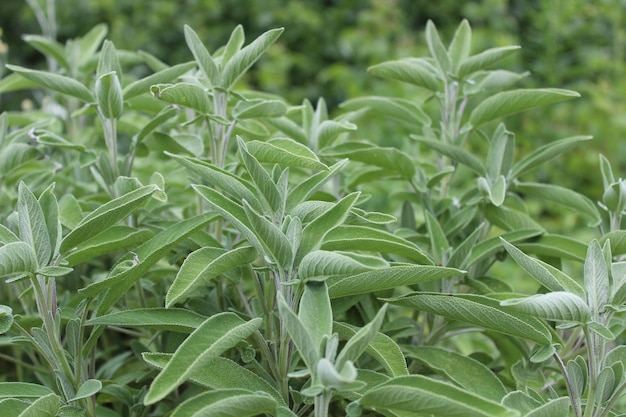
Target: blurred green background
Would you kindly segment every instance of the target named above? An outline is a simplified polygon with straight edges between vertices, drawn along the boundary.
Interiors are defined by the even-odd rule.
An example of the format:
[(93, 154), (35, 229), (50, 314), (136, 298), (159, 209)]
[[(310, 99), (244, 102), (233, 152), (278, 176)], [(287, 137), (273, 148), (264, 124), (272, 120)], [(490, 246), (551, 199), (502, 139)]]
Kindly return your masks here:
[[(296, 105), (306, 98), (314, 102), (320, 97), (325, 98), (331, 110), (336, 110), (339, 103), (349, 98), (374, 94), (410, 97), (415, 92), (401, 85), (384, 82), (367, 74), (367, 67), (385, 60), (425, 54), (424, 28), (428, 18), (434, 21), (446, 42), (464, 17), (472, 24), (475, 49), (516, 44), (523, 47), (520, 53), (504, 62), (506, 69), (531, 72), (519, 85), (523, 87), (557, 87), (573, 89), (581, 93), (583, 98), (521, 115), (509, 120), (506, 125), (517, 134), (517, 140), (523, 153), (550, 140), (575, 135), (592, 135), (597, 139), (585, 148), (571, 153), (537, 175), (539, 180), (571, 187), (597, 200), (602, 193), (597, 153), (605, 153), (619, 173), (626, 172), (626, 127), (625, 20), (626, 0), (484, 0), (480, 1), (432, 0), (142, 0), (131, 1), (107, 0), (56, 0), (54, 9), (46, 12), (46, 4), (53, 0), (3, 0), (0, 12), (1, 41), (0, 61), (35, 68), (46, 68), (46, 63), (40, 54), (21, 40), (22, 34), (43, 34), (64, 42), (85, 33), (98, 22), (109, 24), (109, 37), (119, 49), (147, 51), (170, 65), (192, 59), (183, 38), (183, 25), (188, 24), (194, 28), (210, 50), (224, 44), (236, 24), (242, 24), (249, 40), (270, 28), (282, 26), (286, 29), (278, 43), (271, 48), (246, 81), (253, 88), (281, 95)], [(396, 143), (406, 132), (361, 124), (360, 136), (385, 144)], [(18, 110), (28, 93), (3, 96), (0, 110)], [(52, 25), (37, 17), (35, 3), (46, 13), (55, 15)], [(137, 76), (148, 68), (137, 68)]]

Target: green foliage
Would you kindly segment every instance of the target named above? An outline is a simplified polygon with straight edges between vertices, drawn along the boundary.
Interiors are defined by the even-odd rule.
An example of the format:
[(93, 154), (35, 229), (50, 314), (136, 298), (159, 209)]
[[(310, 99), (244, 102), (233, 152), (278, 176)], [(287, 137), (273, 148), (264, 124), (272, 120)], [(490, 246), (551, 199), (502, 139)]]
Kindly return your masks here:
[[(63, 45), (46, 36), (25, 38), (56, 65), (45, 71), (10, 65), (12, 74), (0, 81), (0, 91), (41, 88), (65, 110), (57, 117), (42, 110), (0, 115), (0, 186), (7, 200), (0, 228), (0, 334), (0, 358), (13, 361), (0, 382), (0, 412), (21, 416), (326, 416), (330, 415), (551, 416), (601, 417), (621, 412), (626, 354), (622, 348), (626, 294), (625, 240), (621, 227), (626, 189), (606, 157), (599, 158), (603, 200), (598, 204), (578, 190), (520, 178), (590, 139), (575, 135), (520, 153), (514, 133), (502, 122), (511, 115), (580, 96), (573, 91), (553, 88), (512, 88), (524, 75), (494, 67), (519, 47), (497, 47), (475, 52), (475, 37), (468, 21), (464, 19), (447, 42), (431, 20), (426, 25), (426, 57), (386, 61), (369, 67), (372, 76), (413, 86), (414, 98), (368, 95), (346, 101), (336, 115), (323, 99), (296, 104), (277, 96), (244, 88), (246, 73), (278, 44), (283, 29), (269, 29), (248, 41), (242, 25), (235, 28), (223, 46), (210, 52), (201, 35), (188, 25), (182, 30), (191, 61), (171, 66), (149, 55), (116, 49), (103, 25)], [(587, 222), (588, 243), (551, 231), (535, 210), (555, 203), (563, 206), (563, 212)], [(374, 113), (401, 122), (397, 143), (363, 139), (359, 127)], [(144, 62), (154, 72), (136, 76), (135, 64)], [(536, 284), (515, 277), (528, 274)]]

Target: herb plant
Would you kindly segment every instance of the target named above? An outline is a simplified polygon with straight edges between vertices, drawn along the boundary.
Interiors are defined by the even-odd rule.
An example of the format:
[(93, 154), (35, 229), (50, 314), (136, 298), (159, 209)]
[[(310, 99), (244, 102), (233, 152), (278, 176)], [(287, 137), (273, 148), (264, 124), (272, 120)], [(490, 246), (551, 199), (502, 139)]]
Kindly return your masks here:
[[(511, 89), (524, 75), (492, 67), (519, 49), (515, 46), (472, 52), (471, 27), (463, 20), (447, 47), (430, 21), (425, 31), (430, 56), (386, 61), (370, 68), (371, 75), (408, 84), (415, 97), (364, 96), (345, 101), (338, 116), (330, 115), (324, 100), (293, 105), (279, 97), (246, 89), (245, 74), (279, 38), (283, 29), (272, 29), (247, 44), (242, 26), (235, 28), (226, 44), (212, 53), (191, 27), (183, 28), (191, 61), (171, 66), (146, 53), (118, 50), (106, 37), (105, 25), (63, 45), (46, 37), (28, 36), (24, 39), (54, 63), (49, 72), (8, 65), (11, 74), (0, 80), (0, 92), (38, 87), (45, 91), (38, 110), (0, 115), (0, 183), (3, 199), (0, 233), (0, 276), (4, 278), (0, 300), (0, 359), (10, 364), (0, 383), (0, 414), (22, 416), (275, 416), (552, 416), (601, 417), (620, 414), (620, 398), (626, 386), (623, 313), (626, 300), (625, 236), (620, 226), (626, 206), (625, 181), (617, 179), (608, 159), (599, 157), (605, 191), (598, 205), (573, 189), (531, 181), (532, 171), (591, 138), (583, 135), (539, 145), (527, 155), (517, 155), (514, 135), (501, 120), (516, 113), (579, 96), (563, 89)], [(559, 204), (589, 224), (590, 243), (548, 231), (533, 214), (532, 204)], [(413, 132), (398, 147), (384, 146), (384, 138), (365, 139), (357, 124), (387, 120)], [(529, 295), (518, 284), (529, 275), (537, 282)], [(140, 78), (140, 63), (153, 72)]]

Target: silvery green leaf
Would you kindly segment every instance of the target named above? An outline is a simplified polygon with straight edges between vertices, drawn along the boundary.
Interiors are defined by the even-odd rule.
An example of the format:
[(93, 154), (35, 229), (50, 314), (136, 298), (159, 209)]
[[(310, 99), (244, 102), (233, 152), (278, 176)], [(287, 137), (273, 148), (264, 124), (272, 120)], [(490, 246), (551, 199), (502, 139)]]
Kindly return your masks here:
[(300, 300), (298, 316), (303, 325), (308, 331), (311, 338), (320, 355), (321, 355), (322, 342), (328, 337), (332, 335), (333, 316), (332, 312), (330, 299), (327, 286), (325, 282), (308, 281), (305, 285), (304, 291)]
[(77, 98), (85, 102), (90, 103), (94, 101), (94, 98), (89, 89), (79, 82), (71, 78), (62, 75), (41, 71), (28, 69), (18, 66), (6, 64), (6, 67), (16, 73), (41, 87)]
[(83, 326), (96, 326), (101, 325), (125, 327), (172, 331), (189, 334), (199, 327), (207, 318), (189, 310), (173, 308), (142, 308), (119, 311), (96, 317), (86, 321)]
[(124, 100), (128, 100), (139, 95), (150, 91), (151, 86), (161, 84), (173, 82), (175, 80), (180, 76), (194, 68), (197, 64), (194, 62), (186, 62), (162, 70), (135, 81), (127, 85), (123, 90)]
[(209, 82), (214, 86), (219, 83), (219, 76), (220, 76), (218, 67), (215, 61), (199, 38), (195, 31), (189, 26), (185, 24), (184, 29), (184, 33), (186, 42), (194, 57), (199, 67), (202, 71)]
[(38, 266), (47, 266), (52, 254), (52, 249), (51, 238), (48, 229), (45, 216), (39, 202), (27, 186), (21, 181), (18, 187), (18, 199), (17, 206), (19, 233), (21, 240), (31, 246), (37, 255)]
[(514, 311), (548, 320), (563, 321), (571, 321), (581, 323), (586, 323), (591, 317), (591, 311), (584, 300), (578, 296), (568, 292), (562, 291), (555, 291), (545, 294), (538, 294), (523, 298), (508, 299), (501, 302), (502, 306)]
[(404, 82), (421, 87), (425, 88), (431, 91), (435, 92), (439, 90), (440, 83), (430, 66), (425, 65), (420, 59), (403, 59), (401, 60), (387, 61), (367, 68), (369, 72), (377, 76), (388, 79)]
[(169, 417), (201, 417), (205, 416), (218, 417), (252, 417), (260, 414), (270, 413), (274, 411), (277, 405), (276, 401), (270, 396), (240, 389), (223, 389), (201, 393), (184, 401), (175, 408)]
[(11, 327), (13, 323), (13, 316), (11, 307), (4, 305), (0, 304), (0, 334), (6, 333)]
[(506, 57), (517, 51), (522, 47), (518, 46), (506, 46), (504, 47), (499, 47), (488, 49), (475, 55), (470, 56), (461, 63), (458, 73), (459, 77), (463, 78), (473, 73), (487, 68)]
[(587, 255), (584, 265), (584, 282), (587, 293), (587, 302), (593, 313), (594, 317), (604, 311), (605, 306), (609, 301), (609, 293), (610, 289), (608, 268), (600, 245), (597, 240), (592, 240), (589, 244)]

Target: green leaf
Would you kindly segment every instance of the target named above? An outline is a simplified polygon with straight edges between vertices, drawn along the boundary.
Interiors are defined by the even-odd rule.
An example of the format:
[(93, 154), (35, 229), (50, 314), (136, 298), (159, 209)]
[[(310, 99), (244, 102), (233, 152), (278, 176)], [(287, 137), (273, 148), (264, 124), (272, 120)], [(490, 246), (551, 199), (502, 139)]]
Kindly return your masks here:
[(261, 246), (260, 251), (272, 261), (277, 264), (280, 269), (285, 270), (293, 264), (294, 255), (292, 251), (290, 242), (282, 231), (265, 217), (257, 212), (244, 200), (243, 203), (244, 210), (252, 230), (255, 234)]
[(166, 295), (165, 303), (166, 307), (170, 307), (176, 303), (186, 299), (192, 291), (200, 286), (207, 285), (210, 280), (238, 266), (252, 262), (257, 256), (257, 250), (248, 246), (244, 246), (228, 251), (222, 249), (207, 247), (196, 250), (187, 257), (176, 276)]
[(445, 76), (451, 71), (451, 62), (450, 57), (440, 38), (434, 23), (430, 19), (427, 23), (425, 33), (428, 46), (430, 52), (442, 74)]
[(13, 323), (13, 316), (11, 307), (4, 305), (0, 304), (0, 334), (3, 334), (9, 331)]
[(237, 389), (230, 389), (228, 390), (220, 390), (199, 394), (183, 402), (171, 413), (170, 417), (248, 417), (266, 413), (273, 413), (278, 403), (271, 397), (245, 390)]
[(232, 114), (235, 118), (239, 120), (259, 118), (273, 118), (285, 115), (287, 111), (287, 107), (282, 100), (253, 99), (252, 100), (240, 101), (236, 104)]
[(246, 322), (233, 313), (227, 312), (217, 314), (209, 318), (188, 337), (176, 350), (171, 359), (159, 374), (153, 381), (144, 399), (144, 405), (154, 404), (162, 399), (186, 380), (194, 369), (202, 368), (210, 361), (249, 336), (260, 327), (262, 319), (256, 318)]
[(112, 200), (98, 207), (83, 218), (78, 225), (63, 238), (60, 249), (60, 253), (66, 253), (89, 238), (94, 236), (106, 230), (119, 221), (125, 218), (143, 204), (159, 187), (151, 184), (139, 188)]
[(45, 266), (37, 270), (37, 274), (39, 274), (48, 277), (59, 277), (64, 276), (72, 272), (73, 270), (72, 268), (57, 266)]
[(143, 243), (150, 239), (154, 234), (148, 230), (119, 225), (120, 226), (113, 226), (78, 245), (77, 249), (64, 258), (70, 267), (78, 264), (98, 257), (104, 254), (125, 249), (134, 247)]
[(94, 379), (89, 379), (82, 384), (78, 389), (75, 396), (69, 401), (75, 401), (91, 397), (102, 390), (102, 382), (98, 380)]
[(61, 406), (61, 399), (57, 394), (51, 393), (38, 398), (34, 401), (16, 417), (55, 417), (57, 414), (57, 412)]
[(12, 243), (21, 241), (17, 235), (16, 235), (9, 229), (5, 226), (1, 224), (0, 225), (0, 244)]
[(212, 105), (207, 92), (201, 87), (195, 84), (181, 82), (174, 84), (163, 84), (153, 85), (149, 88), (152, 94), (159, 99), (168, 103), (174, 104), (193, 109), (200, 114), (208, 114), (212, 112)]
[(429, 312), (451, 319), (468, 323), (501, 333), (523, 338), (545, 345), (550, 344), (551, 340), (551, 335), (549, 331), (541, 321), (535, 318), (509, 311), (499, 305), (499, 301), (480, 295), (460, 295), (429, 293), (415, 293), (404, 296), (384, 300), (390, 303)]
[(609, 301), (610, 290), (609, 275), (607, 265), (602, 250), (598, 241), (594, 239), (589, 244), (587, 255), (584, 265), (584, 283), (587, 294), (587, 302), (595, 317), (604, 312), (605, 306)]
[(196, 64), (195, 62), (187, 62), (170, 67), (128, 84), (123, 90), (124, 100), (128, 100), (141, 94), (149, 92), (152, 85), (167, 83), (172, 82), (182, 75), (194, 68)]
[(164, 108), (155, 116), (148, 122), (144, 124), (140, 131), (136, 134), (134, 138), (137, 144), (141, 143), (146, 137), (160, 126), (173, 117), (178, 113), (179, 109), (175, 106), (169, 106)]
[(517, 298), (504, 300), (500, 304), (510, 310), (547, 320), (586, 323), (591, 317), (591, 311), (583, 299), (576, 295), (565, 291), (555, 291), (545, 294), (537, 294), (523, 298)]
[(382, 324), (388, 305), (384, 304), (380, 309), (372, 320), (356, 332), (346, 343), (337, 357), (335, 363), (336, 368), (340, 370), (349, 362), (355, 363), (368, 347), (377, 334)]
[(573, 279), (563, 273), (558, 275), (553, 274), (546, 264), (537, 259), (530, 257), (505, 240), (501, 238), (502, 244), (511, 257), (515, 260), (517, 264), (521, 267), (542, 285), (549, 290), (554, 292), (559, 291), (567, 291), (579, 297), (585, 297), (585, 290)]
[[(251, 371), (228, 359), (221, 357), (217, 357), (208, 362), (205, 367), (196, 369), (191, 373), (189, 379), (195, 383), (205, 386), (214, 390), (232, 388), (237, 388), (244, 389), (255, 392), (260, 391), (270, 394), (279, 404), (285, 405), (284, 400), (275, 388), (268, 382)], [(165, 367), (174, 354), (145, 352), (142, 355), (143, 359), (151, 365), (161, 369)]]
[(547, 88), (545, 89), (522, 89), (500, 92), (486, 99), (476, 106), (470, 115), (470, 122), (474, 128), (490, 121), (536, 107), (550, 104), (581, 96), (573, 91), (561, 89)]
[(4, 416), (4, 415), (9, 416), (17, 416), (31, 404), (29, 402), (12, 398), (8, 398), (6, 399), (0, 399), (0, 414)]
[(318, 217), (305, 226), (302, 232), (301, 242), (296, 257), (296, 262), (298, 262), (308, 253), (319, 248), (329, 231), (343, 223), (346, 219), (352, 207), (353, 207), (360, 195), (360, 192), (355, 192), (347, 195)]
[(11, 65), (6, 64), (6, 67), (14, 72), (42, 87), (57, 92), (77, 98), (85, 102), (90, 103), (94, 101), (94, 98), (89, 89), (79, 82), (71, 78), (57, 74), (24, 68), (19, 66)]
[(94, 318), (86, 321), (84, 326), (94, 326), (101, 325), (137, 328), (146, 329), (172, 331), (190, 334), (206, 320), (206, 317), (185, 309), (167, 308), (141, 308), (137, 309), (127, 310), (112, 313)]
[(573, 238), (567, 236), (544, 234), (538, 239), (521, 243), (517, 246), (526, 252), (536, 254), (542, 256), (557, 257), (582, 262), (584, 262), (587, 250), (587, 244)]
[(333, 317), (328, 289), (325, 282), (310, 281), (305, 284), (304, 290), (300, 300), (298, 316), (303, 325), (307, 330), (312, 340), (320, 355), (322, 354), (322, 343), (325, 338), (332, 336), (333, 321)]
[(282, 213), (282, 208), (284, 205), (283, 197), (278, 189), (276, 184), (265, 169), (262, 166), (259, 161), (254, 158), (248, 151), (246, 144), (240, 137), (237, 137), (237, 141), (241, 157), (245, 167), (260, 193), (263, 198), (266, 202), (269, 209), (274, 213)]
[(82, 151), (86, 149), (83, 145), (75, 143), (70, 142), (64, 138), (52, 132), (42, 129), (38, 129), (31, 132), (32, 136), (37, 143), (44, 145), (49, 146), (60, 149), (68, 149)]
[(478, 54), (469, 57), (459, 66), (458, 75), (461, 79), (473, 73), (487, 68), (506, 57), (517, 51), (522, 47), (519, 46), (507, 46), (503, 47), (499, 47), (488, 49)]
[(33, 249), (29, 244), (19, 241), (21, 242), (12, 242), (0, 247), (0, 277), (6, 277), (21, 274), (34, 274), (38, 268), (38, 263), (37, 256)]
[(18, 200), (17, 205), (19, 233), (21, 240), (30, 245), (36, 254), (37, 260), (39, 266), (47, 266), (52, 254), (51, 238), (49, 234), (45, 216), (39, 202), (24, 183), (20, 182), (18, 189)]
[(311, 135), (311, 142), (315, 149), (321, 149), (330, 146), (335, 139), (341, 134), (357, 130), (357, 126), (345, 120), (341, 121), (329, 120), (323, 120), (317, 127), (312, 128), (313, 132)]
[(105, 38), (108, 32), (108, 26), (103, 23), (94, 26), (91, 30), (78, 40), (79, 51), (78, 56), (81, 66), (85, 65), (87, 61), (91, 60)]
[(95, 83), (95, 94), (96, 102), (100, 111), (105, 118), (112, 119), (116, 119), (120, 117), (124, 106), (121, 83), (116, 73), (114, 72), (109, 72), (98, 77)]
[(502, 205), (500, 206), (488, 205), (485, 210), (485, 214), (488, 220), (494, 225), (506, 231), (531, 230), (537, 230), (544, 231), (540, 224), (534, 221), (528, 214)]
[(470, 25), (468, 21), (464, 19), (456, 30), (453, 38), (448, 48), (448, 53), (455, 73), (469, 56), (471, 51), (471, 47), (472, 33)]
[(19, 382), (0, 382), (0, 399), (11, 398), (37, 398), (46, 396), (54, 392), (49, 388), (41, 385), (31, 383)]
[(359, 250), (388, 253), (392, 253), (401, 255), (418, 263), (431, 265), (435, 263), (425, 252), (408, 240), (399, 237), (385, 231), (379, 230), (364, 226), (342, 225), (333, 229), (325, 236), (325, 240), (321, 248), (325, 250)]
[(251, 141), (246, 144), (251, 155), (260, 162), (269, 163), (274, 163), (285, 166), (316, 170), (328, 170), (328, 167), (319, 160), (316, 154), (307, 147), (289, 138), (273, 138), (265, 142), (259, 141)]
[(431, 253), (435, 253), (435, 262), (438, 264), (442, 264), (445, 257), (447, 257), (450, 247), (446, 237), (439, 223), (430, 211), (425, 211), (425, 217), (428, 234), (430, 241)]
[(568, 360), (566, 367), (572, 386), (574, 394), (578, 397), (582, 396), (583, 393), (587, 385), (586, 381), (587, 377), (587, 370), (585, 367), (584, 371), (575, 360)]
[(326, 148), (321, 151), (321, 155), (336, 158), (342, 158), (346, 157), (351, 160), (361, 162), (367, 164), (381, 167), (394, 173), (397, 173), (408, 179), (412, 178), (415, 173), (415, 163), (404, 153), (395, 148), (384, 148), (365, 142), (359, 142), (351, 141), (334, 146), (330, 148)]
[(66, 51), (62, 44), (56, 41), (43, 36), (27, 34), (22, 36), (22, 39), (27, 43), (48, 57), (50, 57), (57, 61), (60, 66), (68, 70), (69, 68)]
[(486, 169), (481, 161), (476, 156), (459, 146), (444, 143), (444, 142), (416, 135), (410, 135), (411, 138), (427, 147), (448, 157), (455, 161), (468, 167), (477, 174), (481, 176), (486, 176)]
[[(394, 376), (401, 376), (409, 374), (404, 354), (396, 342), (390, 337), (382, 333), (378, 332), (368, 344), (365, 352), (381, 364), (389, 375)], [(361, 329), (346, 323), (335, 322), (332, 329), (343, 339), (349, 340)]]
[[(372, 270), (374, 267), (363, 263), (354, 258), (341, 253), (337, 251), (330, 251), (317, 250), (307, 253), (302, 259), (298, 268), (298, 276), (301, 280), (306, 281), (310, 279), (317, 280), (322, 280), (328, 277), (335, 276), (339, 276), (352, 275)], [(389, 266), (385, 262), (382, 266)]]
[(278, 28), (267, 31), (261, 35), (248, 45), (234, 54), (234, 55), (225, 65), (222, 72), (222, 82), (221, 87), (229, 91), (244, 74), (265, 52), (278, 38), (282, 33), (284, 28)]
[(602, 220), (599, 212), (595, 205), (590, 199), (579, 193), (570, 189), (550, 184), (522, 182), (517, 182), (514, 186), (515, 190), (523, 194), (537, 197), (543, 201), (549, 201), (571, 209), (589, 219), (589, 225), (594, 227), (600, 224)]
[(189, 25), (184, 25), (184, 33), (186, 42), (195, 59), (197, 64), (204, 74), (207, 80), (214, 86), (219, 83), (219, 76), (220, 76), (218, 67), (215, 61), (199, 38), (195, 31)]
[(322, 171), (314, 174), (294, 187), (287, 198), (285, 210), (289, 212), (300, 203), (306, 200), (318, 190), (344, 167), (348, 160), (344, 159), (329, 167), (328, 171)]
[(470, 357), (454, 352), (437, 347), (419, 346), (408, 346), (403, 349), (410, 358), (416, 359), (439, 374), (443, 375), (456, 384), (468, 391), (499, 403), (508, 392), (498, 377), (485, 365)]
[(362, 407), (396, 411), (406, 411), (423, 415), (435, 415), (439, 417), (457, 416), (474, 417), (517, 417), (518, 413), (495, 402), (474, 394), (450, 384), (420, 375), (413, 375), (394, 378), (369, 390), (358, 400)]
[(318, 348), (312, 339), (308, 329), (300, 319), (287, 304), (279, 291), (277, 301), (279, 314), (289, 335), (290, 335), (294, 345), (300, 354), (309, 372), (314, 372), (315, 366), (321, 356)]
[(341, 103), (340, 107), (347, 110), (355, 110), (364, 108), (368, 108), (373, 111), (378, 115), (396, 120), (407, 124), (414, 127), (419, 126), (431, 126), (431, 120), (421, 107), (412, 101), (399, 98), (371, 96), (366, 96), (347, 100)]
[(552, 142), (537, 148), (533, 151), (516, 162), (507, 176), (512, 179), (516, 178), (523, 174), (528, 172), (540, 165), (564, 154), (565, 152), (581, 143), (592, 139), (592, 136), (576, 136)]
[(233, 30), (229, 38), (227, 43), (223, 49), (221, 57), (221, 63), (222, 67), (238, 52), (240, 51), (244, 43), (245, 39), (245, 35), (243, 27), (240, 23)]
[(329, 287), (329, 293), (332, 298), (351, 296), (416, 284), (429, 281), (462, 275), (463, 271), (457, 269), (426, 265), (411, 265), (409, 266), (395, 266), (386, 268), (382, 268), (346, 277), (333, 282)]
[[(113, 72), (117, 75), (120, 85), (123, 84), (123, 71), (122, 71), (117, 52), (113, 43), (106, 39), (101, 50), (96, 73), (97, 77), (100, 77), (105, 74)], [(121, 97), (121, 90), (120, 95)]]
[(404, 82), (424, 88), (434, 92), (438, 91), (440, 84), (430, 65), (426, 65), (424, 61), (420, 59), (409, 58), (400, 60), (388, 61), (369, 67), (368, 70), (371, 74), (384, 78)]
[(570, 401), (569, 397), (562, 397), (557, 399), (551, 400), (530, 412), (524, 415), (524, 417), (565, 417), (569, 416), (570, 406)]

